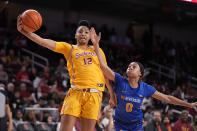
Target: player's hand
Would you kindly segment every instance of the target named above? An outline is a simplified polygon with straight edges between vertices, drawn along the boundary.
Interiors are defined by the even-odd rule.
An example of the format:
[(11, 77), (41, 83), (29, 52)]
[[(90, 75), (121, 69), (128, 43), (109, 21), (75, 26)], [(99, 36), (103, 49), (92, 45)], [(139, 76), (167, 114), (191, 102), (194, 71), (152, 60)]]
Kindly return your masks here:
[(109, 102), (110, 108), (115, 108), (117, 106), (117, 102), (115, 94), (112, 96), (110, 96)]
[(195, 103), (191, 103), (191, 108), (193, 108), (197, 107), (197, 102), (193, 102)]
[(110, 108), (114, 108), (116, 105), (115, 106), (115, 102), (114, 98), (111, 98), (110, 96), (109, 102)]
[(94, 46), (99, 45), (99, 42), (101, 38), (101, 33), (100, 31), (99, 35), (97, 35), (94, 28), (92, 27), (90, 30), (90, 38)]
[(20, 14), (17, 19), (17, 30), (20, 32), (22, 32), (23, 28), (22, 20)]

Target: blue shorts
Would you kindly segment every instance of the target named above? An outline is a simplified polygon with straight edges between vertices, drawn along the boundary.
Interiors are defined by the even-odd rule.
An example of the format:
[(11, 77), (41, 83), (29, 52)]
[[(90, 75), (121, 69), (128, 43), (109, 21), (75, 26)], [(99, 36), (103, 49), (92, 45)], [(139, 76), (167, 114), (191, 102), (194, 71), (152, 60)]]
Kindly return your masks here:
[(143, 125), (142, 127), (143, 123), (143, 120), (135, 121), (137, 122), (127, 123), (123, 122), (119, 120), (115, 119), (114, 122), (115, 130), (118, 131), (143, 131)]

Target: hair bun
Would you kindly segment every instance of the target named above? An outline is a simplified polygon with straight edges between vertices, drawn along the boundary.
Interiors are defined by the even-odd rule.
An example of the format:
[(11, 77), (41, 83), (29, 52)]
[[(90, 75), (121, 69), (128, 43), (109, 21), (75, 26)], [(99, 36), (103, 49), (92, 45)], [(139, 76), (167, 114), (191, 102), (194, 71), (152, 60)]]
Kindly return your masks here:
[(88, 21), (86, 20), (81, 20), (80, 22), (79, 20), (78, 27), (83, 26), (85, 26), (89, 28), (90, 30), (90, 25)]

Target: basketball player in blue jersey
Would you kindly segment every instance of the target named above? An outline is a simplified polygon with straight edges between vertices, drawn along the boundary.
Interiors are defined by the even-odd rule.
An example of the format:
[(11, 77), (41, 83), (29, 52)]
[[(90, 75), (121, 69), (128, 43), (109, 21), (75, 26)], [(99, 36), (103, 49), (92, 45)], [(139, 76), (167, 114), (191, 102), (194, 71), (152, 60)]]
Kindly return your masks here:
[(142, 125), (143, 123), (143, 113), (141, 108), (144, 97), (148, 97), (146, 98), (152, 97), (165, 102), (172, 104), (188, 107), (193, 108), (197, 106), (197, 102), (193, 103), (188, 103), (181, 100), (173, 96), (163, 94), (158, 91), (153, 87), (152, 86), (140, 81), (140, 79), (143, 75), (144, 71), (143, 65), (141, 63), (137, 62), (131, 62), (128, 67), (126, 73), (128, 77), (129, 78), (124, 78), (119, 74), (112, 71), (105, 63), (102, 57), (102, 55), (99, 49), (99, 43), (101, 35), (100, 32), (98, 36), (95, 32), (94, 28), (91, 28), (91, 37), (96, 37), (98, 38), (94, 40), (96, 41), (92, 41), (95, 48), (95, 51), (97, 55), (100, 62), (100, 66), (102, 70), (105, 77), (112, 81), (113, 81), (114, 90), (117, 96), (117, 105), (115, 109), (114, 123), (116, 131), (142, 131), (143, 129)]

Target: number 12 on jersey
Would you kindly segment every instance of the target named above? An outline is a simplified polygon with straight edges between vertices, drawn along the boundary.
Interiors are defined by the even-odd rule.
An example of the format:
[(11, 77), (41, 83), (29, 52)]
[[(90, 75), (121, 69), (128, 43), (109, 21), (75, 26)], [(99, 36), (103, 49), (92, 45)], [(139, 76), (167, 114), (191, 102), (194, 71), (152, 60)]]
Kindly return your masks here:
[(127, 103), (126, 106), (126, 112), (131, 112), (133, 107), (133, 104), (131, 103)]
[(92, 63), (92, 58), (88, 57), (89, 58), (83, 58), (84, 65), (91, 65)]

